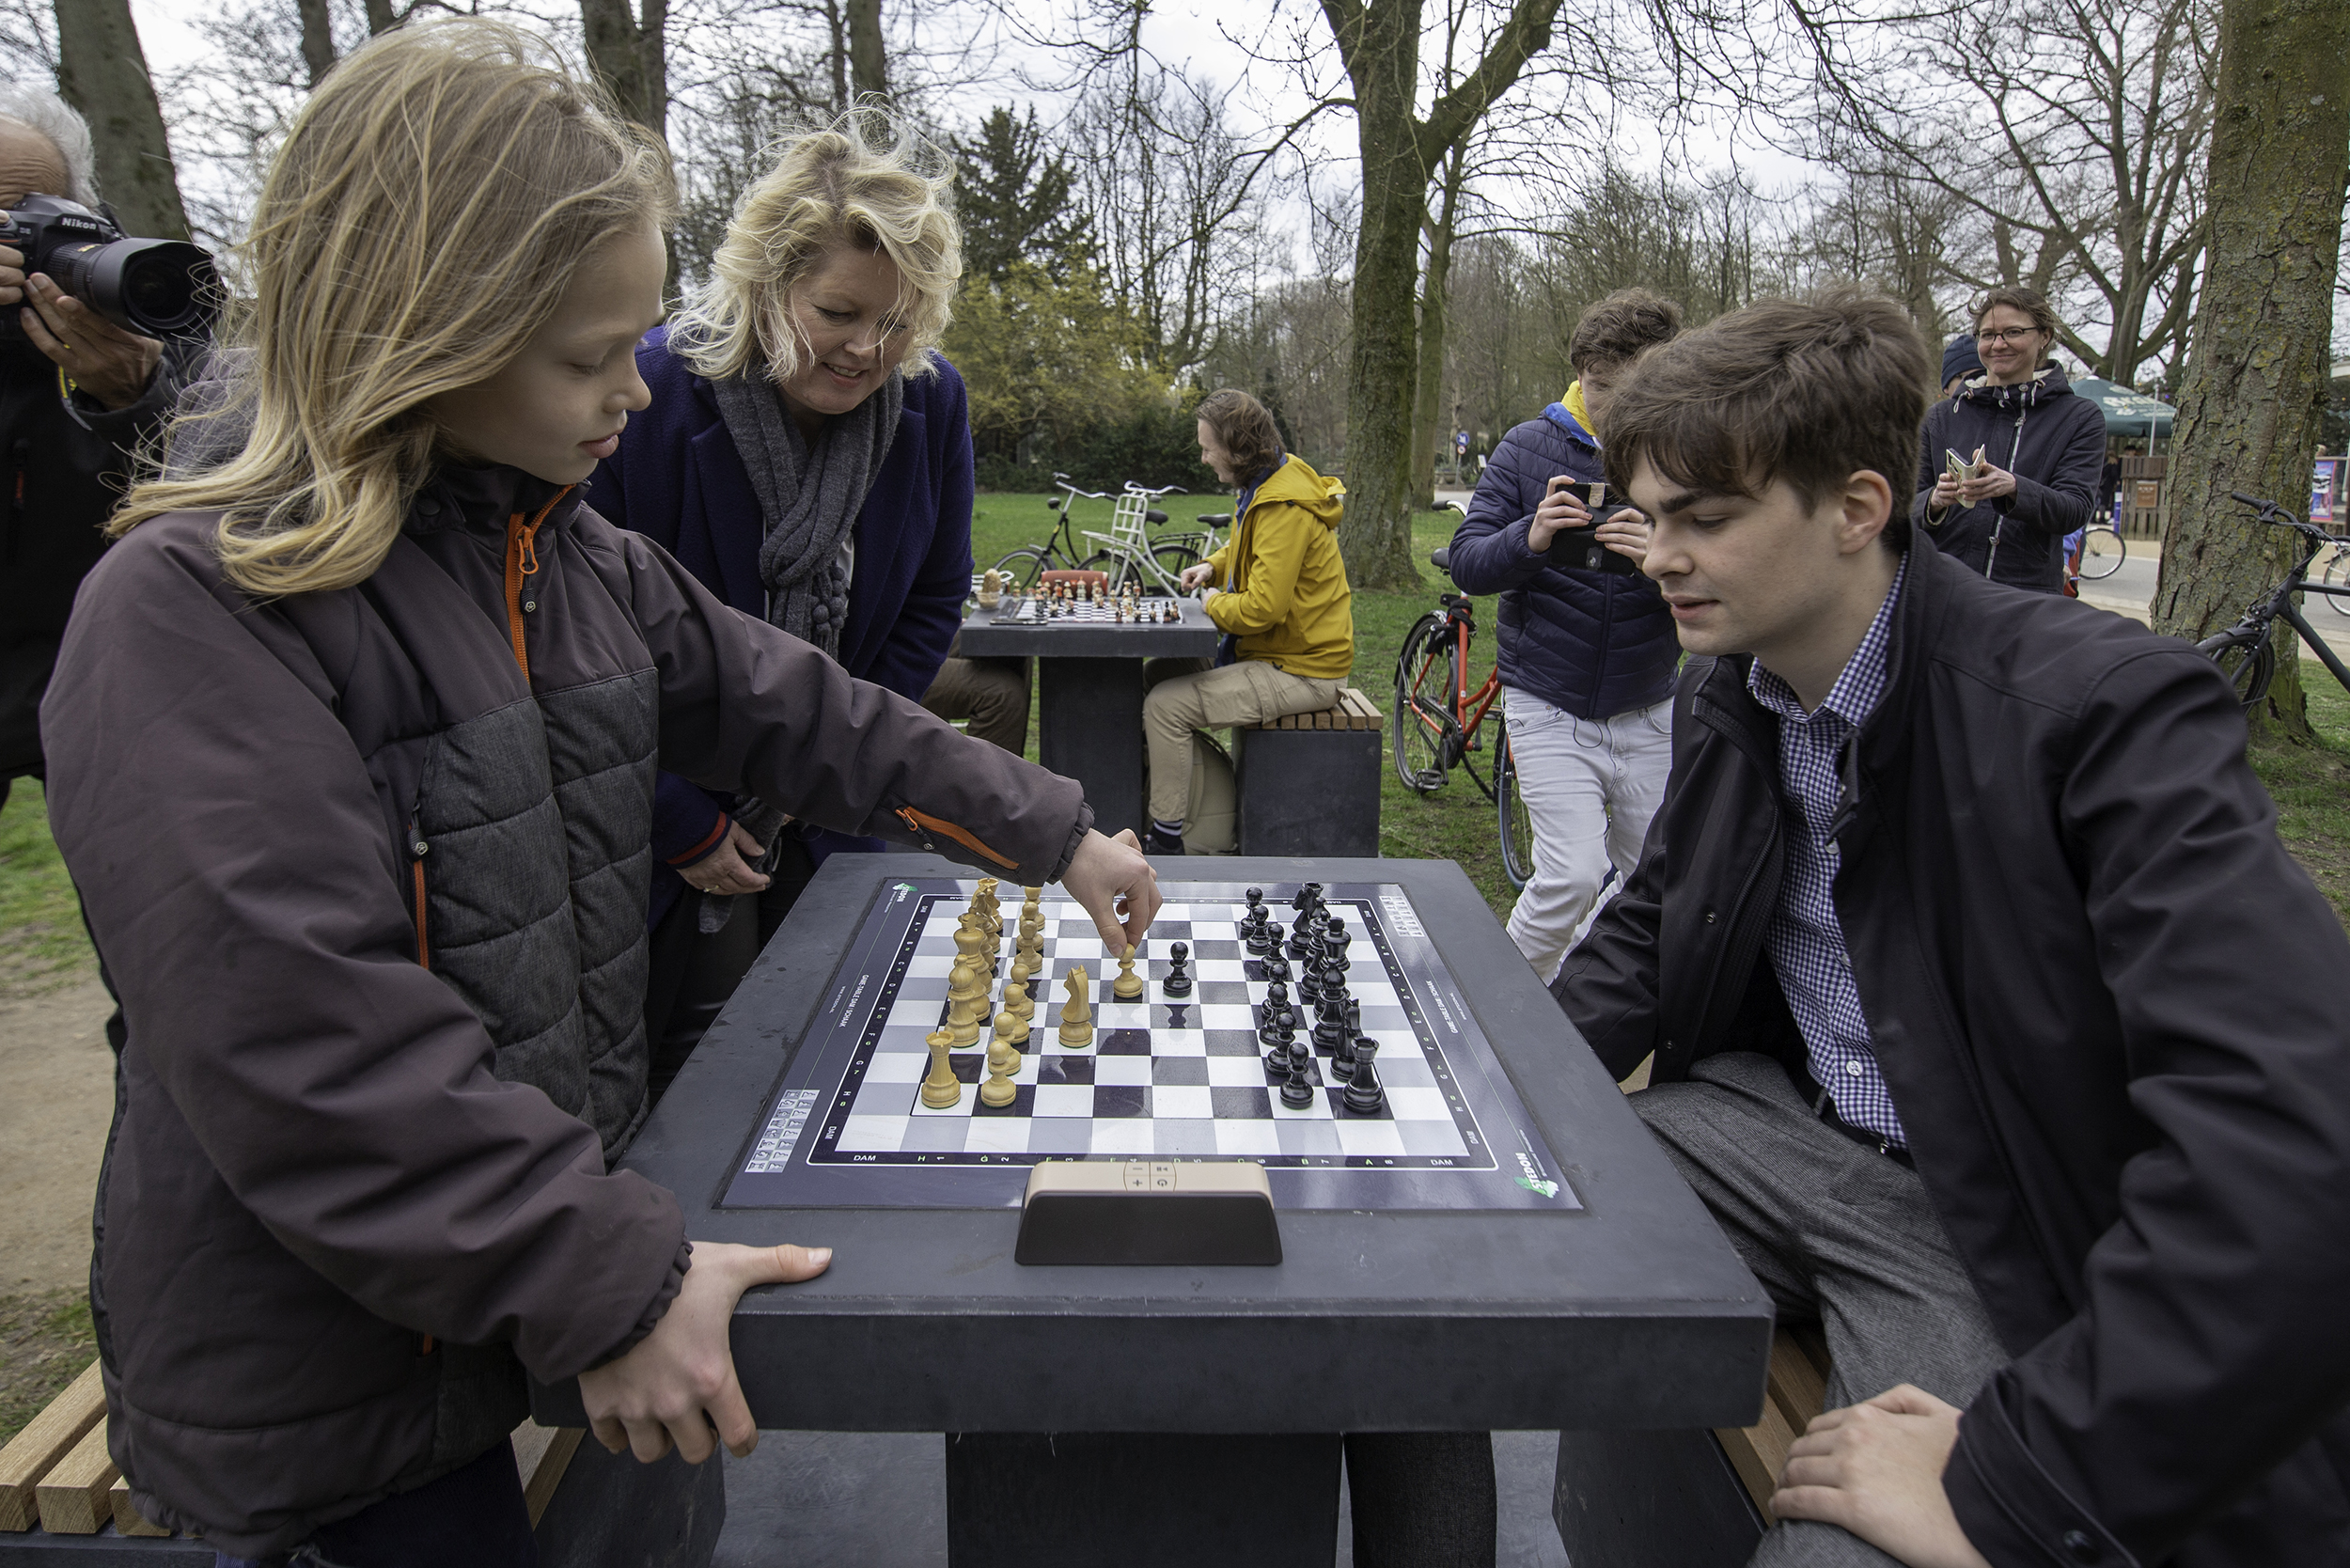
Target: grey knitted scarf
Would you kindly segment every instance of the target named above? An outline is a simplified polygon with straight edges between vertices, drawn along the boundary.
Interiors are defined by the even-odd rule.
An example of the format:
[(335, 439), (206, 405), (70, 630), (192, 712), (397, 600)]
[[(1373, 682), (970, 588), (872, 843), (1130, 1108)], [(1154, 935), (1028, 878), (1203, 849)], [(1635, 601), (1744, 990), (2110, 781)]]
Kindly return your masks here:
[(850, 413), (832, 416), (811, 448), (787, 414), (778, 392), (760, 368), (712, 384), (718, 406), (760, 504), (764, 535), (759, 557), (760, 578), (769, 592), (769, 622), (837, 659), (847, 613), (847, 586), (838, 564), (839, 552), (888, 453), (903, 406), (903, 376), (894, 370), (881, 389)]

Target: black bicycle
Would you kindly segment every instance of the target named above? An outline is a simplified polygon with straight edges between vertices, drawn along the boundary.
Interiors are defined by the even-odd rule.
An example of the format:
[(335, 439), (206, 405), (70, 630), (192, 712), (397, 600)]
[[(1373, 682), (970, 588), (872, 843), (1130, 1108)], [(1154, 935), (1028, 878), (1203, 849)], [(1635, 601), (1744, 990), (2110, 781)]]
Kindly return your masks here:
[(2308, 580), (2309, 570), (2319, 555), (2330, 548), (2339, 552), (2350, 542), (2295, 516), (2277, 503), (2240, 493), (2231, 493), (2233, 500), (2256, 510), (2258, 523), (2293, 529), (2303, 538), (2300, 557), (2277, 588), (2248, 607), (2236, 624), (2198, 643), (2198, 650), (2214, 659), (2230, 677), (2244, 706), (2248, 709), (2264, 699), (2276, 673), (2277, 655), (2272, 635), (2274, 624), (2280, 619), (2293, 628), (2348, 693), (2350, 670), (2304, 617), (2295, 596), (2306, 591), (2335, 599), (2350, 598), (2350, 587)]

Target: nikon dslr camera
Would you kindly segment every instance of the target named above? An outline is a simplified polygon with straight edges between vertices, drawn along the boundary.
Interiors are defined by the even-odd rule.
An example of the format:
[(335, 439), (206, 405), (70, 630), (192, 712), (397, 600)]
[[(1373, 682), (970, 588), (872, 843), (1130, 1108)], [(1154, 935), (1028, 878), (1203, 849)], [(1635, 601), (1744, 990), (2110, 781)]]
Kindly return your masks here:
[(1593, 519), (1588, 526), (1557, 531), (1544, 556), (1552, 566), (1627, 575), (1640, 575), (1642, 566), (1601, 542), (1596, 536), (1598, 527), (1618, 513), (1636, 510), (1627, 503), (1608, 501), (1608, 486), (1603, 482), (1554, 478), (1549, 493), (1565, 488), (1587, 505)]
[[(31, 195), (0, 213), (0, 243), (23, 253), (24, 274), (44, 273), (64, 291), (124, 329), (156, 338), (187, 338), (207, 336), (220, 310), (221, 291), (212, 256), (188, 242), (128, 237), (110, 218), (60, 196)], [(15, 309), (0, 308), (0, 338), (21, 338), (23, 331)]]

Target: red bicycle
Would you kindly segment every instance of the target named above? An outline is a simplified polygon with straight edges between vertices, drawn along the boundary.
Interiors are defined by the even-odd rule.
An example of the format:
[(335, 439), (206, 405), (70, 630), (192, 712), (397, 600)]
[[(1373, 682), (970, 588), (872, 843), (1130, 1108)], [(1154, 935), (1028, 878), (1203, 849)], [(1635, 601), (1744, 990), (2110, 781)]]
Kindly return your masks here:
[[(1476, 631), (1473, 603), (1466, 594), (1440, 594), (1439, 608), (1418, 620), (1405, 635), (1397, 659), (1391, 728), (1392, 760), (1400, 781), (1415, 793), (1429, 797), (1444, 787), (1452, 769), (1459, 767), (1496, 806), (1503, 868), (1512, 886), (1522, 888), (1533, 874), (1533, 831), (1518, 786), (1514, 761), (1505, 729), (1488, 775), (1480, 773), (1476, 758), (1485, 750), (1480, 728), (1501, 691), (1497, 667), (1487, 671), (1480, 684), (1471, 688), (1470, 646)], [(1449, 549), (1433, 551), (1431, 563), (1449, 575)]]

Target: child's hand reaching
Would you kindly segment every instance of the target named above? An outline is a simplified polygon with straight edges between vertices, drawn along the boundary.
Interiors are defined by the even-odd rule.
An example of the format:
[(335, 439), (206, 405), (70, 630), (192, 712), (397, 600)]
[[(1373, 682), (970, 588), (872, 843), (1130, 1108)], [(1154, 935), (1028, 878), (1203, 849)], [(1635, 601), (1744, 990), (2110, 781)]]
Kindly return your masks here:
[(751, 1452), (759, 1435), (738, 1381), (730, 1352), (730, 1320), (740, 1296), (751, 1286), (806, 1280), (826, 1270), (831, 1249), (781, 1245), (768, 1247), (697, 1242), (678, 1294), (649, 1336), (623, 1356), (578, 1375), (582, 1396), (595, 1436), (616, 1454), (625, 1448), (646, 1464), (659, 1460), (674, 1443), (686, 1462), (699, 1464), (714, 1451), (713, 1433), (739, 1458)]
[[(1061, 879), (1061, 885), (1095, 919), (1100, 933), (1115, 956), (1131, 944), (1138, 949), (1162, 902), (1153, 870), (1142, 854), (1135, 831), (1128, 828), (1110, 838), (1090, 830), (1080, 843)], [(1115, 904), (1120, 898), (1126, 902), (1122, 918)]]

